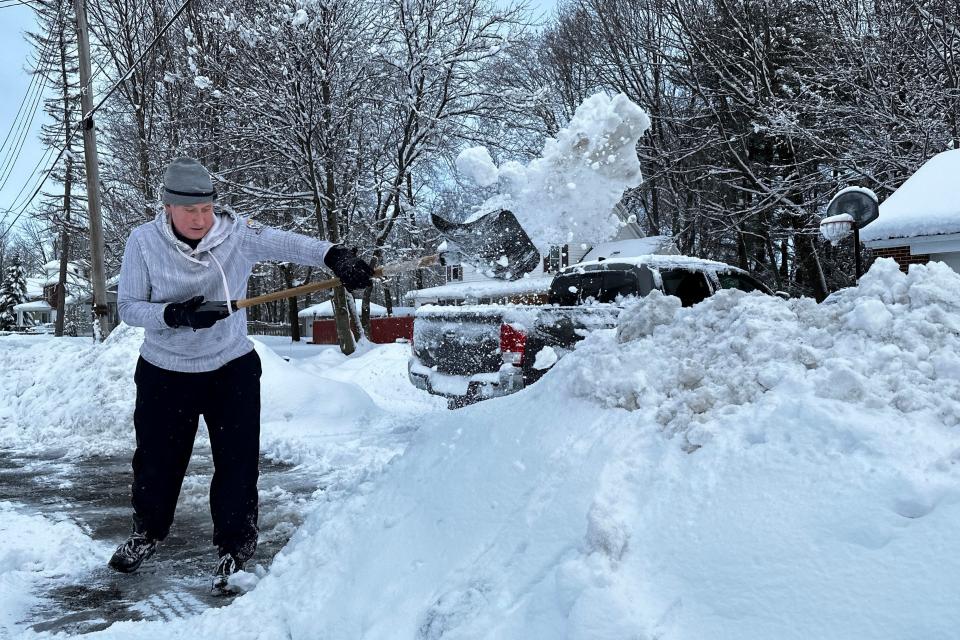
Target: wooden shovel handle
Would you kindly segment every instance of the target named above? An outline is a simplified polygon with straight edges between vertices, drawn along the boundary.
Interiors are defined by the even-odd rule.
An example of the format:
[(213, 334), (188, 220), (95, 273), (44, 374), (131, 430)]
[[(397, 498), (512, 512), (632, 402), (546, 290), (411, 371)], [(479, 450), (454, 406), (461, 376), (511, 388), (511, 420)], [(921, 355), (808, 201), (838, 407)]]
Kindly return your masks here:
[[(251, 298), (239, 299), (234, 302), (234, 308), (241, 309), (278, 300), (304, 295), (318, 291), (332, 289), (342, 284), (338, 278), (332, 278), (327, 280), (321, 281), (258, 296)], [(376, 268), (372, 277), (381, 277), (431, 266), (438, 264), (439, 255), (432, 255), (417, 259)]]
[(326, 280), (266, 294), (250, 298), (236, 300), (234, 306), (238, 309), (245, 308), (278, 300), (304, 295), (318, 291), (335, 288), (341, 285), (341, 281), (337, 277)]

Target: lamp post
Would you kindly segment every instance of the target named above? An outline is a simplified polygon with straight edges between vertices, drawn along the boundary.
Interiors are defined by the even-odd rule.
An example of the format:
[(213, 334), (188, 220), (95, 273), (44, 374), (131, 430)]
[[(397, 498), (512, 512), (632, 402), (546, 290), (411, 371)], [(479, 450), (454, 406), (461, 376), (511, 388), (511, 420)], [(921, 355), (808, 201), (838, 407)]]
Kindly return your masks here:
[(859, 236), (859, 230), (876, 219), (879, 215), (878, 199), (874, 192), (868, 189), (859, 187), (849, 187), (837, 193), (827, 207), (826, 216), (820, 222), (820, 233), (834, 246), (852, 231), (854, 235), (856, 280), (858, 281), (862, 274), (860, 241)]

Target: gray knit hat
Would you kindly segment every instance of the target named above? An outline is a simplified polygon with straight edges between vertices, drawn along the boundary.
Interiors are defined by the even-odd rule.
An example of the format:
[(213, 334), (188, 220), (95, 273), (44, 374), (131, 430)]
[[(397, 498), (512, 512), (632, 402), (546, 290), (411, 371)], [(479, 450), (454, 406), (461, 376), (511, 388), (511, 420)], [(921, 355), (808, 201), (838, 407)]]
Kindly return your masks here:
[(187, 205), (204, 203), (213, 201), (216, 195), (208, 170), (195, 159), (184, 157), (177, 157), (169, 164), (164, 175), (164, 187), (162, 199), (164, 204), (179, 205)]

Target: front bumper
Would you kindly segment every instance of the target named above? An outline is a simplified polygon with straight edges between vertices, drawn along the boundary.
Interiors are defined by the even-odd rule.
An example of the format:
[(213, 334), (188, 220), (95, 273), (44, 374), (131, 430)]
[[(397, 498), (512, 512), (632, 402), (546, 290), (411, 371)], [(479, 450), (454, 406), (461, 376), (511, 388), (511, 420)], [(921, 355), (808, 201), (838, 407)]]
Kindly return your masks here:
[(408, 377), (413, 385), (432, 394), (454, 399), (465, 398), (480, 400), (507, 395), (518, 391), (524, 387), (523, 373), (519, 368), (506, 364), (501, 367), (500, 371), (463, 376), (442, 373), (424, 365), (413, 355), (408, 362)]

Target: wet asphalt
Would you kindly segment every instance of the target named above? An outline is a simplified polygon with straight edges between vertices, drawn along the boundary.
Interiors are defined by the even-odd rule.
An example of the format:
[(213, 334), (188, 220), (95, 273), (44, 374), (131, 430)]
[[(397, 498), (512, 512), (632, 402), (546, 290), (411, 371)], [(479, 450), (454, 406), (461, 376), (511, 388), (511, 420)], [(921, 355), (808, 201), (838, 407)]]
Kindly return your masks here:
[[(40, 601), (21, 624), (36, 631), (85, 633), (103, 629), (115, 622), (129, 620), (171, 620), (229, 604), (233, 597), (213, 594), (210, 588), (211, 574), (218, 558), (211, 542), (212, 526), (207, 499), (209, 482), (213, 469), (209, 450), (196, 449), (192, 458), (172, 530), (154, 557), (144, 563), (135, 575), (118, 574), (104, 565), (88, 573), (55, 579), (41, 585), (35, 595)], [(95, 540), (117, 546), (128, 536), (131, 525), (130, 493), (131, 469), (129, 456), (68, 459), (52, 455), (30, 456), (0, 449), (0, 501), (12, 501), (35, 513), (72, 519)], [(323, 489), (323, 479), (306, 470), (261, 459), (260, 494), (260, 533), (257, 553), (246, 568), (251, 571), (258, 564), (265, 569), (301, 523), (311, 496)]]

